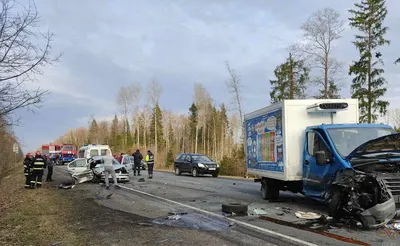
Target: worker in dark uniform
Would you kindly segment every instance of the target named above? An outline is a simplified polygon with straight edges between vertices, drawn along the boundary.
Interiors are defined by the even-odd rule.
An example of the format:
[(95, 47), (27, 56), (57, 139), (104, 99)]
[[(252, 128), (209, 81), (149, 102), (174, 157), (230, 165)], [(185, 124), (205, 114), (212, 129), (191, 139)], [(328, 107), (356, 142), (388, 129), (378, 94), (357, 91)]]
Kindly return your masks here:
[(33, 160), (32, 169), (31, 168), (32, 171), (31, 188), (40, 188), (42, 184), (42, 178), (44, 170), (45, 168), (46, 170), (46, 160), (42, 155), (40, 151), (37, 151)]
[(25, 158), (23, 164), (24, 162), (24, 174), (26, 179), (25, 182), (25, 187), (26, 189), (30, 188), (31, 175), (31, 171), (32, 157), (31, 153), (27, 153), (26, 157)]
[(139, 149), (137, 149), (136, 152), (134, 152), (132, 156), (134, 157), (134, 161), (133, 172), (135, 177), (136, 175), (136, 170), (137, 168), (138, 176), (142, 176), (140, 175), (141, 163), (141, 162), (143, 158), (142, 154), (141, 154)]
[(152, 179), (153, 177), (154, 160), (154, 156), (152, 152), (149, 150), (148, 149), (145, 161), (147, 162), (148, 169), (149, 179)]
[(46, 181), (49, 182), (54, 180), (52, 180), (53, 168), (55, 164), (52, 158), (52, 156), (48, 157), (46, 161), (47, 161), (47, 174)]

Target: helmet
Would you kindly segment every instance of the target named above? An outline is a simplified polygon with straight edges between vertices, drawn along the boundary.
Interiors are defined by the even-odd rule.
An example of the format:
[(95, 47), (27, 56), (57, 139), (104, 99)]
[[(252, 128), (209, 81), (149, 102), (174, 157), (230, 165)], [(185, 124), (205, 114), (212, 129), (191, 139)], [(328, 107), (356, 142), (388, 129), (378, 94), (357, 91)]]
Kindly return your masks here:
[(34, 154), (37, 156), (41, 156), (41, 153), (42, 152), (38, 151)]

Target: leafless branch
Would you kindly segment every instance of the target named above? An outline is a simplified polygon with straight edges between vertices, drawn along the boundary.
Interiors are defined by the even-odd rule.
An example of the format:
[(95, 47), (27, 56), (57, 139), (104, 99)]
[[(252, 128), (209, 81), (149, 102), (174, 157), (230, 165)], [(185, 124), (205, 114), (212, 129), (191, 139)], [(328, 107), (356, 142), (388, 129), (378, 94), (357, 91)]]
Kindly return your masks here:
[(36, 75), (43, 75), (43, 68), (47, 65), (51, 65), (58, 61), (62, 54), (52, 57), (50, 56), (52, 48), (51, 45), (54, 35), (50, 31), (43, 33), (36, 29), (39, 25), (39, 16), (35, 5), (33, 1), (29, 3), (27, 7), (19, 5), (13, 0), (0, 0), (0, 100), (0, 117), (10, 118), (10, 115), (15, 111), (22, 108), (28, 108), (32, 110), (40, 105), (44, 96), (50, 92), (39, 88), (31, 90), (26, 87), (26, 82), (32, 82), (37, 80)]

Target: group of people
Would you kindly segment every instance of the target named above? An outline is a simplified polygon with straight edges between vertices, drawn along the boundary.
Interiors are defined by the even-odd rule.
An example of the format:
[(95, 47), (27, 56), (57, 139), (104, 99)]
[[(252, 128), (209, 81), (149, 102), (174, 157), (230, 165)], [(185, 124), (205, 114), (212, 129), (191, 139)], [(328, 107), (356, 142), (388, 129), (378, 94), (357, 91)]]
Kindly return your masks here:
[(48, 156), (44, 155), (39, 151), (37, 151), (34, 156), (30, 153), (27, 154), (23, 162), (24, 166), (24, 172), (26, 180), (25, 181), (25, 188), (30, 189), (41, 188), (42, 184), (42, 177), (46, 168), (47, 168), (47, 174), (46, 181), (48, 182), (52, 181), (53, 167), (55, 165), (52, 159)]
[[(108, 180), (109, 175), (111, 175), (113, 179), (115, 188), (119, 188), (114, 168), (112, 163), (113, 159), (114, 158), (118, 160), (121, 164), (124, 153), (121, 153), (119, 157), (113, 157), (112, 158), (111, 153), (108, 149), (106, 152), (106, 156), (103, 157), (105, 180), (106, 189), (109, 189), (109, 178)], [(133, 168), (134, 176), (136, 176), (136, 170), (138, 174), (138, 176), (140, 176), (141, 162), (143, 160), (143, 156), (138, 148), (132, 155), (134, 158), (134, 163)], [(145, 158), (145, 160), (146, 164), (147, 162), (149, 179), (153, 179), (154, 158), (154, 154), (149, 149)]]

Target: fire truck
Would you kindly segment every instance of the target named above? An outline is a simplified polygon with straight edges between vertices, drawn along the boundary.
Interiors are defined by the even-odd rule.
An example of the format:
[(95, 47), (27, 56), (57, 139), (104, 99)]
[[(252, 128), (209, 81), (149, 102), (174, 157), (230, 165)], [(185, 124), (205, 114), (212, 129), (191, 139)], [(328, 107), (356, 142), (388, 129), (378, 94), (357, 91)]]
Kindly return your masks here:
[(61, 164), (60, 163), (61, 153), (61, 149), (62, 145), (58, 144), (51, 144), (47, 145), (42, 145), (42, 154), (48, 156), (52, 158), (57, 165)]
[(76, 147), (72, 144), (63, 144), (61, 148), (61, 154), (60, 161), (62, 165), (65, 163), (73, 161), (76, 157), (77, 153)]

